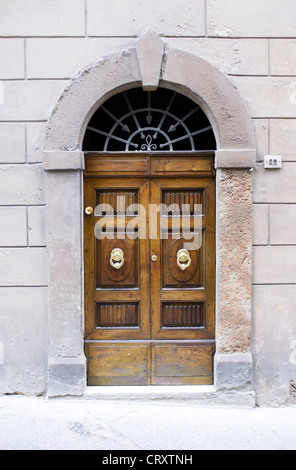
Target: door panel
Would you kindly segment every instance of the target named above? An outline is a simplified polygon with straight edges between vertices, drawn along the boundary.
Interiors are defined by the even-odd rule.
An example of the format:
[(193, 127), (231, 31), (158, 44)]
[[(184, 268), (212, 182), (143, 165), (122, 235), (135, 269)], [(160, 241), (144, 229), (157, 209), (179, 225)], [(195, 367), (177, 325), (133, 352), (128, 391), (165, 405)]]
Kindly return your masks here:
[(194, 250), (190, 251), (190, 266), (185, 270), (181, 270), (177, 264), (178, 254), (181, 249), (188, 243), (194, 243), (194, 238), (192, 237), (188, 239), (181, 236), (177, 239), (175, 234), (169, 231), (167, 240), (162, 240), (162, 260), (163, 264), (162, 275), (162, 284), (163, 288), (181, 288), (185, 286), (190, 287), (203, 287), (203, 271), (202, 267), (203, 259), (203, 253), (199, 250)]
[(161, 307), (161, 328), (200, 328), (205, 327), (205, 302), (162, 302)]
[(211, 172), (213, 169), (213, 160), (212, 156), (200, 156), (196, 158), (189, 156), (182, 155), (180, 156), (172, 156), (170, 155), (166, 157), (162, 155), (163, 156), (151, 157), (151, 175), (154, 176), (175, 176), (173, 177), (183, 176), (187, 177), (196, 174), (196, 176), (200, 176), (201, 173)]
[[(132, 238), (129, 228), (131, 221), (131, 211), (134, 210), (133, 219), (133, 226), (137, 228), (141, 216), (132, 204), (141, 204), (147, 208), (149, 199), (149, 181), (131, 178), (125, 180), (92, 178), (85, 181), (85, 206), (95, 207), (94, 214), (85, 217), (85, 302), (86, 318), (85, 322), (86, 340), (139, 339), (150, 338), (150, 283), (149, 260), (149, 239)], [(116, 249), (121, 250), (123, 263), (120, 268), (116, 267), (118, 262), (112, 255)]]
[(129, 302), (122, 303), (96, 303), (96, 328), (110, 328), (135, 327), (139, 328), (139, 303), (137, 302), (133, 303)]
[(114, 343), (88, 344), (86, 349), (88, 360), (88, 385), (149, 385), (150, 381), (150, 345), (143, 343), (135, 344), (122, 342), (120, 343)]
[[(194, 158), (194, 164), (190, 165), (190, 157), (185, 158), (187, 177), (171, 176), (180, 173), (182, 157), (151, 157), (147, 155), (125, 156), (121, 164), (117, 164), (121, 157), (99, 156), (95, 160), (88, 159), (88, 173), (102, 171), (105, 177), (86, 176), (84, 182), (84, 204), (94, 209), (93, 214), (85, 215), (84, 231), (85, 253), (85, 349), (88, 365), (88, 385), (156, 385), (213, 384), (213, 357), (215, 350), (215, 185), (213, 177), (212, 160), (208, 155), (203, 159)], [(209, 176), (197, 177), (199, 169), (202, 176), (209, 170)], [(190, 177), (190, 167), (195, 177)], [(139, 178), (134, 176), (138, 170)]]
[(137, 155), (133, 154), (129, 156), (125, 155), (121, 155), (117, 158), (113, 156), (91, 155), (87, 156), (86, 161), (86, 173), (93, 174), (98, 174), (100, 177), (105, 176), (112, 176), (116, 173), (125, 176), (142, 176), (149, 175), (150, 169), (150, 157), (143, 155)]
[[(214, 339), (214, 296), (215, 274), (214, 254), (215, 248), (215, 226), (214, 181), (210, 179), (182, 179), (163, 178), (156, 180), (152, 180), (150, 188), (150, 202), (155, 205), (160, 201), (164, 201), (168, 199), (171, 204), (176, 204), (174, 211), (158, 210), (158, 227), (167, 227), (167, 233), (162, 232), (162, 236), (151, 240), (151, 253), (158, 255), (158, 261), (151, 264), (151, 287), (153, 294), (151, 298), (151, 317), (152, 339), (162, 339), (195, 340)], [(178, 264), (178, 253), (187, 247), (188, 257), (186, 261)], [(196, 204), (196, 216), (194, 219), (194, 204)], [(177, 191), (181, 187), (189, 190)], [(168, 324), (170, 318), (174, 325)], [(179, 206), (183, 210), (176, 210)], [(183, 216), (181, 220), (179, 214)]]
[(151, 382), (155, 385), (204, 385), (212, 383), (213, 373), (213, 363), (212, 358), (214, 349), (212, 344), (205, 344), (203, 345), (195, 343), (179, 342), (174, 344), (162, 343), (153, 344), (152, 349), (152, 377)]
[[(126, 239), (124, 229), (121, 231), (116, 231), (113, 239), (96, 240), (96, 264), (97, 270), (96, 285), (97, 289), (104, 288), (138, 288), (139, 284), (139, 280), (138, 276), (139, 270), (139, 251), (138, 240), (134, 240)], [(114, 268), (110, 261), (111, 256), (115, 249), (120, 249), (123, 255), (124, 262), (120, 269), (114, 269)], [(114, 261), (114, 265), (118, 262)]]

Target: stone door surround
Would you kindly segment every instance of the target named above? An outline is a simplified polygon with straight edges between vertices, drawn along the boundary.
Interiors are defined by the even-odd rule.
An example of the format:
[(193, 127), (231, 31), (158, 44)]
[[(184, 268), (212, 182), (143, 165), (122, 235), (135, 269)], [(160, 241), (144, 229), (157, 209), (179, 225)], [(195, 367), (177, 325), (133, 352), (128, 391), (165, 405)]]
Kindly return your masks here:
[(217, 170), (216, 243), (217, 255), (216, 278), (216, 325), (217, 351), (215, 357), (215, 388), (217, 393), (237, 394), (253, 398), (252, 383), (253, 369), (251, 351), (252, 237), (252, 169), (255, 165), (256, 150), (253, 124), (246, 106), (229, 78), (205, 60), (181, 50), (170, 48), (154, 31), (148, 31), (135, 41), (134, 47), (112, 53), (88, 65), (73, 79), (58, 101), (47, 124), (44, 159), (44, 168), (47, 173), (48, 201), (49, 298), (49, 327), (48, 396), (82, 395), (86, 388), (86, 364), (83, 348), (84, 331), (83, 278), (82, 172), (84, 167), (84, 156), (81, 148), (86, 127), (90, 118), (102, 103), (114, 94), (132, 87), (142, 86), (144, 90), (154, 90), (160, 85), (182, 93), (198, 103), (212, 124), (217, 143), (215, 165)]

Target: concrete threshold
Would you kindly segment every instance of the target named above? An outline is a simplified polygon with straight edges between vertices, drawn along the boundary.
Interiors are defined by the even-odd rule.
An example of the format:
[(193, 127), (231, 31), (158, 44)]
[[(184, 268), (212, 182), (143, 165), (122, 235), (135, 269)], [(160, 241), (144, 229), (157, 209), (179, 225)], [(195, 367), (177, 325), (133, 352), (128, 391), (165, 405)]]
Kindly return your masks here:
[(254, 393), (250, 392), (226, 391), (217, 391), (214, 385), (199, 385), (197, 386), (88, 386), (85, 391), (83, 397), (89, 399), (105, 401), (142, 403), (153, 402), (165, 402), (175, 404), (185, 404), (183, 403), (210, 406), (224, 406), (255, 407)]

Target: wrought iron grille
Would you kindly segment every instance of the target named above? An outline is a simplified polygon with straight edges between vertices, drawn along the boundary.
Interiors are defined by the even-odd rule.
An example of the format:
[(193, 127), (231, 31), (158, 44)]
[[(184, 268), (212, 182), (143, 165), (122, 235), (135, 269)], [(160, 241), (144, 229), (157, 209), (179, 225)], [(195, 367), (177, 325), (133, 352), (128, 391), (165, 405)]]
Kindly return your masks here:
[(216, 142), (212, 127), (206, 116), (198, 105), (183, 95), (174, 91), (162, 88), (152, 92), (145, 92), (140, 88), (136, 88), (118, 94), (106, 101), (94, 114), (87, 126), (82, 150), (89, 151), (182, 151), (216, 150)]

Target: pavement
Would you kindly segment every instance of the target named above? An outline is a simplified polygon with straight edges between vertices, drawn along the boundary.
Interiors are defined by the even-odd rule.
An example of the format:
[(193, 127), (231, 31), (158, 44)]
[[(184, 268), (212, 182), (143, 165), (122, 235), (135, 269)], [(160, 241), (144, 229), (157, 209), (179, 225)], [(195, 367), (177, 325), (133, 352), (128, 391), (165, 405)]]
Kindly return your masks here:
[(0, 450), (56, 450), (151, 451), (224, 450), (296, 450), (296, 407), (260, 408), (233, 408), (212, 406), (208, 407), (191, 404), (154, 403), (114, 402), (91, 399), (83, 400), (78, 398), (56, 399), (49, 399), (42, 397), (0, 396)]

